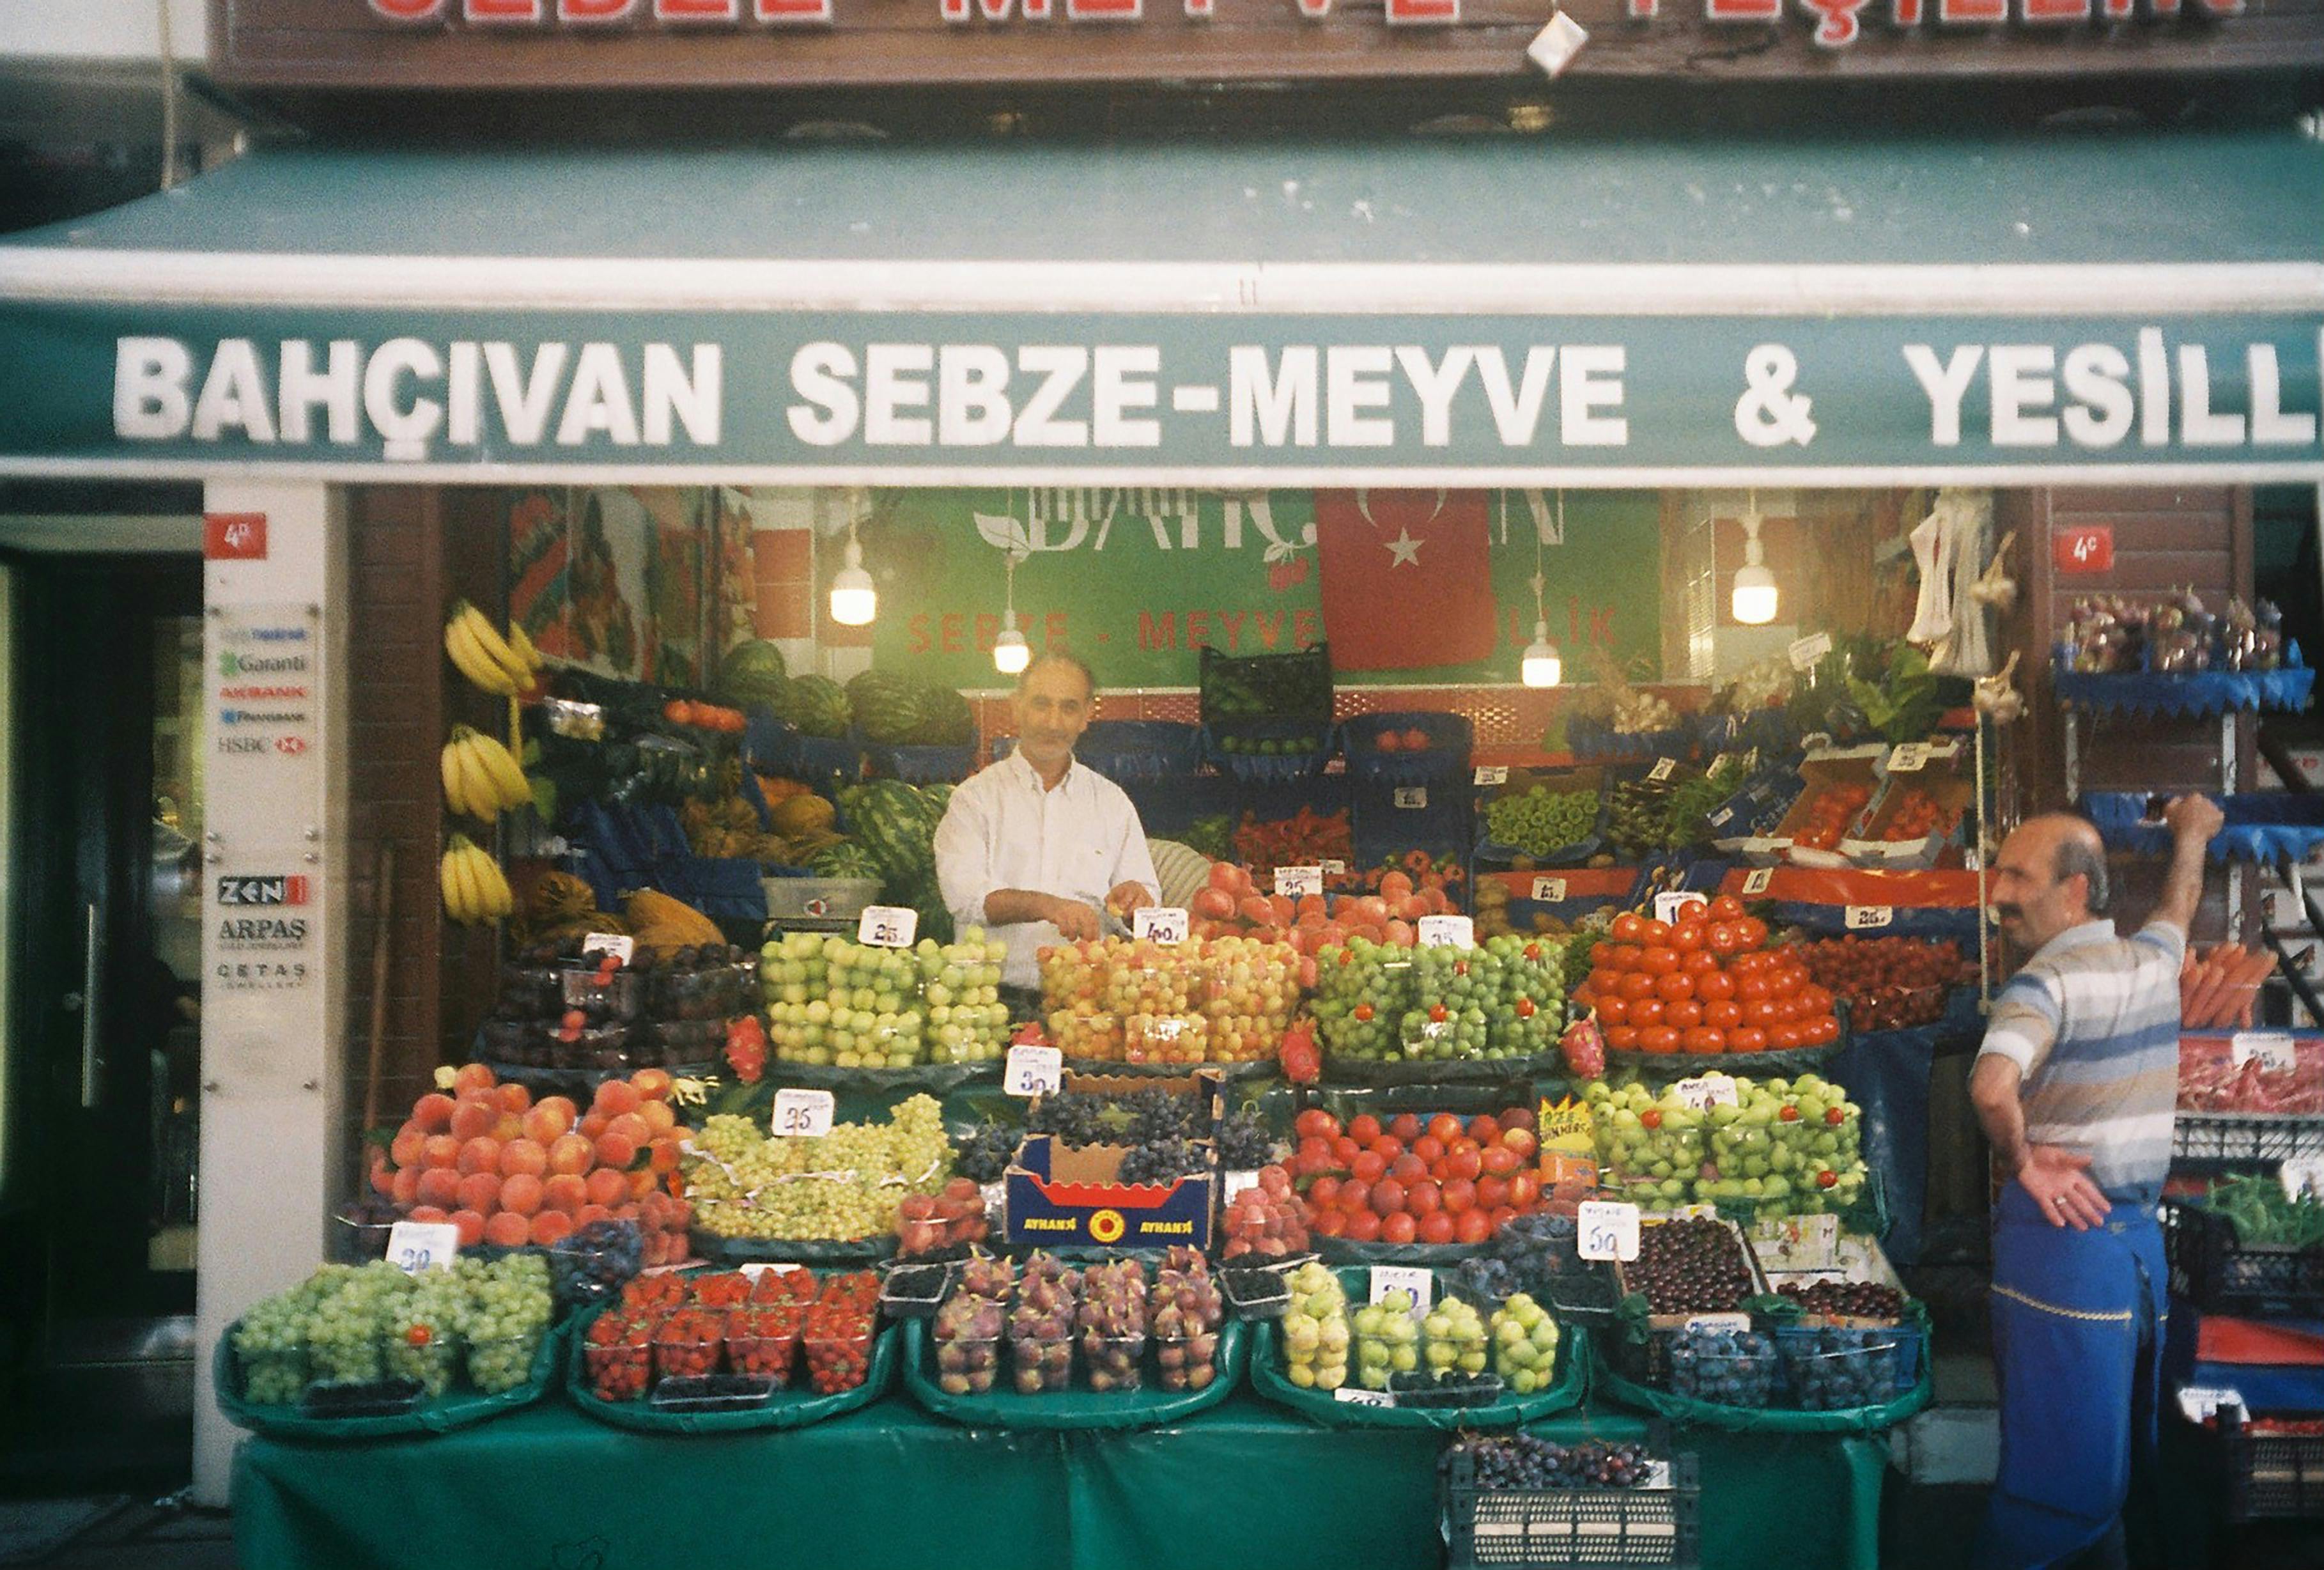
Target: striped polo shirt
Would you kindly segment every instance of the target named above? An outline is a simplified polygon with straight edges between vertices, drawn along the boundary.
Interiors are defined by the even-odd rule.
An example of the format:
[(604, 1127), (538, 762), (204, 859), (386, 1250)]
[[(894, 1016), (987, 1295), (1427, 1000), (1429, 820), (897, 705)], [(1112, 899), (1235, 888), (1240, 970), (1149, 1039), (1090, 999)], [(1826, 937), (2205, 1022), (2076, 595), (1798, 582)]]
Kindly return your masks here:
[(2110, 920), (2097, 919), (2069, 929), (2048, 941), (1997, 996), (1979, 1054), (1997, 1054), (2016, 1065), (2024, 1079), (2020, 1091), (2029, 1143), (2061, 1146), (2091, 1158), (2090, 1178), (2114, 1201), (2152, 1204), (2157, 1200), (2171, 1160), (2177, 1085), (2181, 1008), (2179, 975), (2187, 942), (2183, 929), (2153, 921), (2128, 940), (2118, 937)]

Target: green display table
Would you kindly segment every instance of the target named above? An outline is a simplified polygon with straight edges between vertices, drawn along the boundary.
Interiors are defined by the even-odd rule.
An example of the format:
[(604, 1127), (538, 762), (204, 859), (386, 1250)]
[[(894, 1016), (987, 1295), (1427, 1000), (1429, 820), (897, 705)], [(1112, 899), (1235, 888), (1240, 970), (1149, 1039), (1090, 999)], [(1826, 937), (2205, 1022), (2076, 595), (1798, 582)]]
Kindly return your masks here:
[[(650, 1570), (779, 1555), (787, 1563), (1023, 1568), (1028, 1564), (1182, 1570), (1191, 1557), (1213, 1563), (1429, 1567), (1441, 1562), (1434, 1463), (1443, 1436), (1422, 1430), (1323, 1430), (1242, 1390), (1221, 1406), (1170, 1427), (1134, 1431), (1007, 1433), (961, 1428), (893, 1396), (844, 1417), (796, 1431), (696, 1437), (652, 1437), (591, 1423), (558, 1399), (470, 1430), (426, 1439), (327, 1446), (253, 1437), (238, 1452), (232, 1491), (239, 1562), (387, 1570)], [(1879, 1502), (1887, 1447), (1884, 1437), (1746, 1436), (1685, 1430), (1679, 1442), (1702, 1456), (1702, 1563), (1729, 1570), (1868, 1570), (1877, 1564)], [(1642, 1418), (1600, 1408), (1563, 1415), (1532, 1429), (1554, 1439), (1641, 1437)]]

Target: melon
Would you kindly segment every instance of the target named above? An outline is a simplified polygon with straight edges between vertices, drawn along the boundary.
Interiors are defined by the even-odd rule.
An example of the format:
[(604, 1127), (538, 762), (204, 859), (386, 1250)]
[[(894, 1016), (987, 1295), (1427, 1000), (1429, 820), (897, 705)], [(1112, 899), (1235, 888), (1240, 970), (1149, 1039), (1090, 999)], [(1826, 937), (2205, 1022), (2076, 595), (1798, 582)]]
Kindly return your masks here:
[(829, 678), (809, 673), (790, 679), (775, 706), (778, 716), (805, 735), (826, 738), (844, 737), (853, 719), (853, 708), (845, 690)]
[(776, 643), (761, 638), (736, 644), (722, 660), (718, 669), (716, 691), (729, 705), (747, 710), (778, 710), (788, 684), (784, 657)]
[(917, 686), (902, 678), (877, 670), (868, 670), (851, 679), (845, 688), (857, 727), (865, 740), (881, 745), (905, 744), (911, 739), (921, 722), (921, 707)]

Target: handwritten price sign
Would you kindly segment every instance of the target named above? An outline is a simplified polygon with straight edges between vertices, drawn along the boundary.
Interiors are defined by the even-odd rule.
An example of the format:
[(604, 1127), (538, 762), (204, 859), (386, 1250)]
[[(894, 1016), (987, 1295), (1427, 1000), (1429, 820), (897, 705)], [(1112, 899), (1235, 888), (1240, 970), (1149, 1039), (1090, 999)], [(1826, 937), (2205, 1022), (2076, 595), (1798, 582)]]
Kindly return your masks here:
[(918, 911), (912, 908), (875, 906), (865, 908), (859, 920), (858, 941), (863, 945), (903, 948), (912, 947), (917, 934)]
[(771, 1129), (776, 1136), (818, 1137), (830, 1133), (835, 1108), (834, 1094), (828, 1090), (785, 1088), (777, 1092), (772, 1112)]
[(1584, 1260), (1632, 1261), (1637, 1258), (1639, 1248), (1639, 1211), (1637, 1205), (1621, 1202), (1582, 1201), (1577, 1210), (1577, 1254)]
[(1167, 944), (1185, 942), (1189, 933), (1189, 912), (1184, 908), (1140, 907), (1133, 912), (1133, 934), (1135, 937)]
[(429, 1270), (450, 1270), (457, 1253), (458, 1230), (454, 1224), (399, 1221), (391, 1226), (386, 1259), (406, 1273), (415, 1275)]

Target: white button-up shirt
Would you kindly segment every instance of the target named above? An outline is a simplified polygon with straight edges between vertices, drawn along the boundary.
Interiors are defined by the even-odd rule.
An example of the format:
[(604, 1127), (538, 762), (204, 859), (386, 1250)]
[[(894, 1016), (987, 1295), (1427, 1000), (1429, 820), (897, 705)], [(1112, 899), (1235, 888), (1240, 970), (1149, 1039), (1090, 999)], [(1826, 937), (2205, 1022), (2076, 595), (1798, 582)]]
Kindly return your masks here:
[(1118, 785), (1074, 761), (1056, 789), (1045, 789), (1034, 766), (1014, 752), (970, 778), (954, 790), (935, 837), (936, 862), (943, 897), (957, 923), (984, 926), (1008, 944), (1003, 983), (1027, 988), (1039, 985), (1037, 950), (1063, 940), (1057, 927), (1046, 921), (991, 927), (985, 917), (985, 899), (996, 890), (1013, 889), (1055, 895), (1102, 909), (1106, 894), (1124, 882), (1138, 882), (1158, 901), (1158, 882), (1137, 810)]

